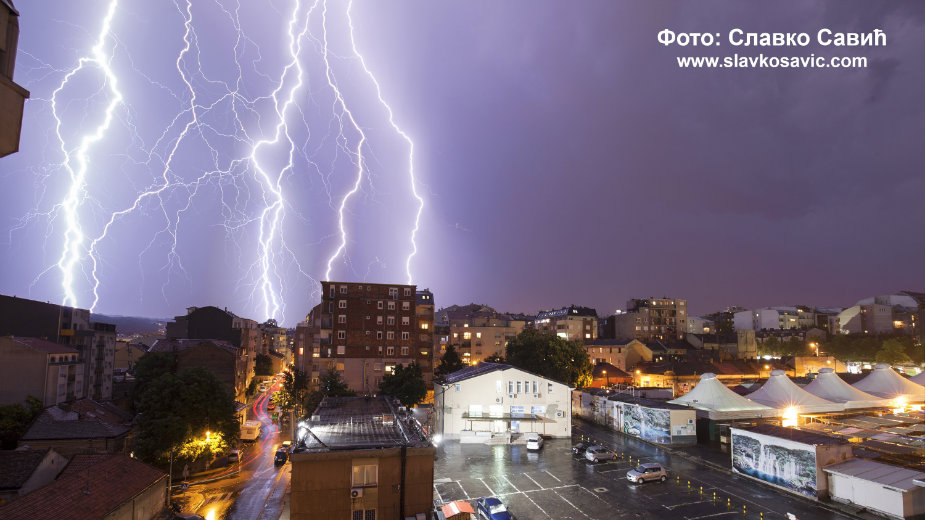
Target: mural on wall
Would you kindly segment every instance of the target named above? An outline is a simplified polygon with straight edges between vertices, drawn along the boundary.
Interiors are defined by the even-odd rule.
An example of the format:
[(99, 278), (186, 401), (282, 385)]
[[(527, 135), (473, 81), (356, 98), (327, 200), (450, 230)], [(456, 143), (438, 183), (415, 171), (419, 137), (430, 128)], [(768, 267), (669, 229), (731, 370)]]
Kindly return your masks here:
[(623, 433), (653, 442), (667, 444), (671, 443), (670, 424), (670, 410), (644, 407), (635, 404), (621, 403), (622, 429)]
[(739, 430), (732, 430), (732, 462), (733, 470), (813, 498), (817, 498), (816, 487), (817, 479), (815, 450), (794, 442)]

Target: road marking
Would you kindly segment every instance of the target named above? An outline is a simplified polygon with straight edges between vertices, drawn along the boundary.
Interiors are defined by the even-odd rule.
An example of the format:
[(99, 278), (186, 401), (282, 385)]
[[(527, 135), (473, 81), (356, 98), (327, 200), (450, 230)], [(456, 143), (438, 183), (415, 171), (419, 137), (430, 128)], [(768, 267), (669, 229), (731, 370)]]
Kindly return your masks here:
[[(584, 487), (579, 485), (578, 487), (581, 489), (585, 491), (595, 498), (602, 501), (603, 502), (607, 503), (606, 501), (595, 493), (588, 489)], [(600, 489), (604, 489), (606, 492), (606, 488), (598, 488)]]
[(436, 492), (441, 503), (444, 503), (445, 501), (437, 488), (436, 483), (434, 486), (435, 493)]
[(550, 518), (553, 518), (543, 509), (531, 498), (525, 493), (523, 493), (524, 497), (532, 503), (538, 509), (545, 515)]
[(544, 470), (544, 472), (553, 477), (556, 481), (561, 482), (561, 480), (557, 477), (551, 473), (547, 470)]
[(539, 484), (536, 480), (529, 476), (529, 474), (525, 473), (524, 472), (524, 476), (531, 480), (535, 484), (541, 489), (543, 488), (543, 486)]
[(709, 502), (713, 502), (710, 500), (701, 500), (697, 501), (677, 504), (668, 506), (669, 505), (663, 505), (666, 509), (671, 510), (675, 509), (676, 507), (680, 507), (689, 505), (698, 504)]
[(688, 520), (693, 520), (707, 518), (713, 518), (726, 515), (737, 515), (741, 514), (737, 511), (726, 511), (728, 512), (723, 512), (705, 515), (694, 517), (689, 518)]
[(517, 492), (521, 491), (505, 476), (503, 475), (500, 477), (507, 481), (510, 486)]
[(567, 499), (557, 492), (553, 491), (556, 495), (560, 497), (561, 499), (574, 508), (580, 513), (585, 516), (585, 517), (590, 518), (590, 516), (573, 504)]
[(488, 484), (481, 478), (479, 478), (479, 479), (489, 492), (492, 495), (496, 495), (496, 494)]

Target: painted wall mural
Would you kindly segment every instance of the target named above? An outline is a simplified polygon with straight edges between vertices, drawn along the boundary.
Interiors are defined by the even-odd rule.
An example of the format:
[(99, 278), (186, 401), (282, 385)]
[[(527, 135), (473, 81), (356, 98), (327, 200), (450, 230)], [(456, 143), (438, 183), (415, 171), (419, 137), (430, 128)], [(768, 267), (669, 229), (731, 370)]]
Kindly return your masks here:
[(733, 470), (813, 498), (817, 497), (816, 453), (813, 447), (786, 440), (739, 430), (732, 430), (732, 462)]
[(648, 408), (633, 404), (621, 403), (622, 414), (622, 430), (625, 434), (639, 437), (652, 442), (667, 444), (671, 443), (670, 422), (670, 410), (664, 409)]

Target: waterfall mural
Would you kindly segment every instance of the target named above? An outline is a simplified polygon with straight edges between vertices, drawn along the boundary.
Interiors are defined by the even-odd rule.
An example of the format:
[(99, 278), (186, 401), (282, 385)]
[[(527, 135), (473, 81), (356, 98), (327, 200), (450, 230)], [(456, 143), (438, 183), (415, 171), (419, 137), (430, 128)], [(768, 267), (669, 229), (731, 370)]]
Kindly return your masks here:
[(622, 430), (625, 434), (639, 437), (652, 442), (667, 444), (671, 443), (670, 424), (670, 411), (666, 409), (650, 408), (628, 403), (621, 403)]
[(734, 429), (732, 436), (732, 462), (733, 470), (810, 497), (817, 498), (817, 488), (816, 455), (814, 447), (786, 440)]

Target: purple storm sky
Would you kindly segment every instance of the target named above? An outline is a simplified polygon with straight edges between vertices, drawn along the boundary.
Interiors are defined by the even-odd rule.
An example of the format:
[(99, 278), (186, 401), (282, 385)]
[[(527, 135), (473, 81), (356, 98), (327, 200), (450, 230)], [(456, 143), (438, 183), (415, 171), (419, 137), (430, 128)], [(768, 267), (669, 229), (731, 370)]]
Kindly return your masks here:
[[(480, 2), (370, 1), (341, 2), (226, 0), (116, 3), (110, 31), (100, 37), (109, 2), (18, 1), (21, 30), (15, 80), (28, 89), (20, 152), (0, 160), (2, 242), (0, 292), (56, 302), (67, 301), (107, 314), (170, 317), (193, 305), (222, 305), (243, 316), (295, 325), (315, 303), (320, 279), (404, 283), (418, 206), (408, 165), (423, 203), (410, 270), (412, 282), (434, 291), (438, 306), (479, 301), (507, 311), (530, 312), (575, 303), (609, 314), (633, 297), (664, 296), (687, 298), (692, 315), (732, 306), (792, 305), (849, 306), (863, 297), (925, 286), (925, 6), (920, 0), (749, 2), (544, 1)], [(675, 57), (677, 56), (860, 56), (869, 60), (866, 69), (681, 69)], [(747, 32), (807, 32), (813, 39), (807, 47), (733, 47), (725, 36), (735, 27)], [(848, 32), (885, 31), (887, 44), (881, 47), (822, 47), (814, 39), (819, 28)], [(656, 34), (663, 30), (721, 33), (719, 48), (662, 46)], [(342, 207), (346, 240), (340, 253), (340, 201), (356, 187)], [(87, 174), (72, 191), (81, 163)]]

